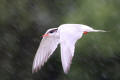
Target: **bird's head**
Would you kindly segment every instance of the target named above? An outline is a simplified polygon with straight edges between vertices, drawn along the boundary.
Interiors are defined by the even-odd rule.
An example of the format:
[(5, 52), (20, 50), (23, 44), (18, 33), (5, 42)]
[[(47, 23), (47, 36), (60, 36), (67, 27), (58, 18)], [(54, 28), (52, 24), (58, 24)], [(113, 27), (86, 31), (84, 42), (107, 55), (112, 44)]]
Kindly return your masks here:
[(52, 29), (48, 29), (44, 35), (42, 37), (52, 36), (56, 36), (57, 34), (58, 29), (56, 28), (50, 28)]

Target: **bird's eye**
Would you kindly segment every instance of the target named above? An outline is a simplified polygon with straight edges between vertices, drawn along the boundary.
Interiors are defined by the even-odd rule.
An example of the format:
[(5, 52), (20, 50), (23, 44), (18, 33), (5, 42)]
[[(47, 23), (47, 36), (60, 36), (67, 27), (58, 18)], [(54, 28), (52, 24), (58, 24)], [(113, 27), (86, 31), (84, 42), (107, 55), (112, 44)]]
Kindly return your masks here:
[(57, 31), (57, 29), (56, 29), (49, 31), (49, 33), (53, 33)]
[(53, 33), (54, 31), (53, 30), (48, 33)]

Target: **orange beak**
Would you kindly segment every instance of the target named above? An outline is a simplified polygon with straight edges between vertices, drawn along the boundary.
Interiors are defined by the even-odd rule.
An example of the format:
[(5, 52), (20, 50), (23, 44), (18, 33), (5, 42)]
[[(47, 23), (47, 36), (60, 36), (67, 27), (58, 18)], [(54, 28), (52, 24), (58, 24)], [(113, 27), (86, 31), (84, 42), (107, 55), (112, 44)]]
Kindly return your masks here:
[(41, 37), (45, 37), (49, 35), (48, 34), (45, 34)]
[(82, 34), (87, 34), (89, 32), (86, 31)]

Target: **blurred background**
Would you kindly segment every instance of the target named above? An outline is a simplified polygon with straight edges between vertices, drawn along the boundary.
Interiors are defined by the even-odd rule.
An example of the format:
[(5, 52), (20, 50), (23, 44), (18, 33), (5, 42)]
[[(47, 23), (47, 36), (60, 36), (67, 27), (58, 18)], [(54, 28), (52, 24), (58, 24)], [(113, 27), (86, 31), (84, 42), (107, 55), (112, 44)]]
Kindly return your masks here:
[[(0, 0), (0, 80), (120, 80), (120, 48), (119, 50), (120, 42), (120, 0)], [(102, 29), (107, 31), (109, 32), (103, 33), (90, 33), (86, 35), (81, 39), (77, 42), (76, 46), (75, 53), (71, 66), (69, 73), (66, 75), (64, 74), (61, 63), (60, 51), (60, 47), (57, 48), (57, 49), (48, 61), (42, 68), (39, 72), (32, 74), (32, 65), (35, 53), (38, 48), (40, 42), (42, 38), (40, 36), (45, 33), (46, 29), (57, 27), (61, 24), (65, 24), (66, 23), (70, 23), (85, 24), (91, 26), (96, 29)]]

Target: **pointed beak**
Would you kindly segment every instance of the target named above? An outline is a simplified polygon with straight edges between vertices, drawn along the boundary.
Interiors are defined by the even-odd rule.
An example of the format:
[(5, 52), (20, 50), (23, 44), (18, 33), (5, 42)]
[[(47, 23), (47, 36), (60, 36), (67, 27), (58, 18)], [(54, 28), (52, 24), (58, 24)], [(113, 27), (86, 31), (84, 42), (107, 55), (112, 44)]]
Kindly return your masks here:
[(44, 34), (44, 35), (41, 36), (44, 37), (48, 36), (48, 34)]

